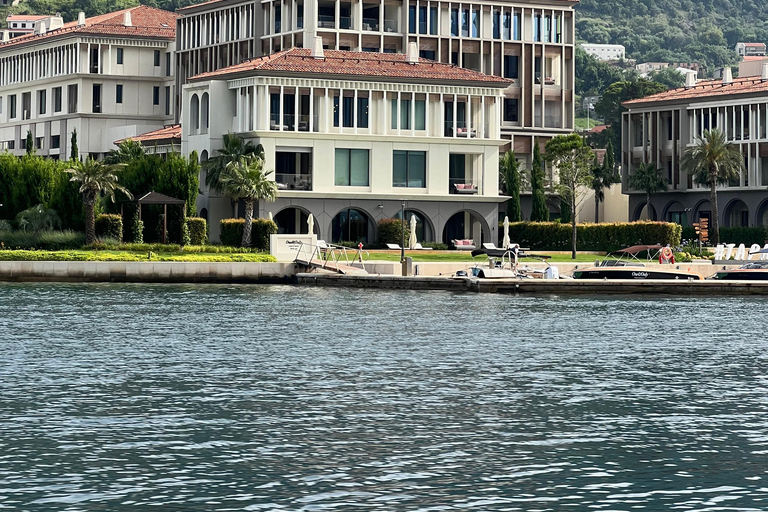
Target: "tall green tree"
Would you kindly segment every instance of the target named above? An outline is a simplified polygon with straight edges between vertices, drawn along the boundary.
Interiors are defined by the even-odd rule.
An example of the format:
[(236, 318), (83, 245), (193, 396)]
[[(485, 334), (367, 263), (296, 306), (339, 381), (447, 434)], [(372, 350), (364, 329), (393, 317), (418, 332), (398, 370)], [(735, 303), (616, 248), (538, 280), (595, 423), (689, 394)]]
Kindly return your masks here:
[(77, 141), (77, 130), (73, 129), (70, 142), (70, 160), (74, 161), (79, 160), (79, 151)]
[(668, 185), (668, 181), (663, 175), (661, 169), (657, 168), (655, 164), (649, 162), (639, 164), (637, 168), (630, 174), (628, 181), (630, 188), (645, 192), (646, 196), (646, 211), (649, 219), (652, 219), (651, 198), (654, 193), (667, 191)]
[(95, 205), (101, 194), (108, 197), (115, 203), (115, 192), (121, 192), (131, 199), (132, 195), (126, 188), (119, 184), (117, 172), (125, 166), (121, 164), (107, 165), (89, 158), (84, 162), (75, 161), (73, 166), (64, 171), (71, 175), (71, 181), (80, 183), (79, 191), (82, 195), (85, 214), (85, 220), (86, 244), (89, 245), (95, 242), (96, 238), (95, 231)]
[(717, 188), (717, 184), (725, 184), (734, 179), (738, 179), (744, 168), (744, 158), (737, 145), (728, 142), (725, 133), (718, 129), (705, 130), (702, 136), (696, 138), (694, 145), (685, 149), (681, 162), (681, 168), (690, 175), (692, 175), (698, 184), (710, 186), (711, 218), (709, 222), (710, 239), (716, 244), (720, 243), (719, 232), (719, 218)]
[(593, 153), (582, 137), (577, 134), (555, 136), (546, 143), (546, 160), (556, 167), (558, 176), (557, 191), (560, 196), (566, 203), (570, 212), (570, 220), (572, 228), (572, 259), (576, 259), (577, 239), (577, 209), (587, 193), (592, 180), (592, 169)]
[(506, 203), (506, 214), (511, 222), (518, 222), (522, 220), (522, 214), (520, 200), (521, 179), (518, 162), (513, 151), (509, 150), (499, 158), (499, 177), (505, 193), (510, 198)]
[(132, 139), (127, 139), (122, 141), (117, 145), (117, 149), (110, 150), (104, 159), (104, 163), (109, 164), (127, 164), (133, 160), (143, 157), (145, 153), (144, 148), (141, 143)]
[(26, 154), (29, 155), (34, 155), (35, 153), (34, 139), (32, 134), (30, 130), (28, 130), (26, 137), (25, 144)]
[(222, 192), (223, 188), (220, 182), (220, 176), (227, 168), (231, 163), (238, 162), (244, 157), (256, 156), (264, 160), (264, 153), (261, 145), (254, 145), (251, 141), (246, 142), (240, 136), (232, 134), (225, 134), (223, 137), (223, 148), (218, 150), (216, 155), (203, 163), (203, 169), (206, 173), (205, 181), (206, 185), (216, 192)]
[(268, 178), (272, 171), (264, 171), (264, 159), (258, 156), (244, 156), (234, 162), (230, 162), (219, 176), (218, 181), (224, 192), (230, 197), (235, 200), (243, 199), (245, 203), (245, 220), (241, 245), (248, 248), (251, 244), (251, 237), (254, 206), (255, 202), (262, 199), (273, 201), (277, 195), (277, 184)]
[(613, 146), (609, 141), (603, 163), (599, 164), (596, 156), (595, 158), (592, 170), (592, 178), (591, 187), (594, 192), (595, 202), (595, 222), (599, 223), (599, 204), (604, 201), (605, 195), (604, 190), (621, 181), (614, 169), (613, 162)]
[(546, 202), (546, 198), (544, 190), (545, 181), (545, 177), (542, 157), (540, 153), (540, 148), (538, 138), (534, 139), (533, 157), (531, 169), (532, 212), (531, 213), (531, 221), (538, 222), (549, 221), (549, 211)]

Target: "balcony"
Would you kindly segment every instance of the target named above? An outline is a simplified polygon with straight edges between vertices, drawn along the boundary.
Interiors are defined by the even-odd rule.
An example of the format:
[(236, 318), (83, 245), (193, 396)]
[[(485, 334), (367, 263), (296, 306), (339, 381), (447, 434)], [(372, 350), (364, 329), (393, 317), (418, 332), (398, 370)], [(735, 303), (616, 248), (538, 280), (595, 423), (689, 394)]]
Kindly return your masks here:
[(391, 19), (385, 19), (384, 22), (384, 31), (387, 32), (393, 32), (395, 33), (400, 32), (398, 25), (397, 20)]
[[(283, 114), (282, 131), (291, 131), (308, 132), (310, 127), (309, 125), (310, 117), (309, 115), (305, 115)], [(270, 130), (280, 131), (281, 127), (279, 122), (280, 116), (274, 113), (270, 115)], [(314, 116), (314, 130), (315, 132), (319, 131), (318, 122), (318, 116)]]
[[(326, 15), (318, 15), (318, 28), (327, 28), (332, 29), (336, 28), (336, 21), (334, 16)], [(348, 16), (340, 16), (338, 29), (352, 29), (352, 18)]]
[(363, 18), (363, 23), (362, 27), (363, 31), (379, 31), (379, 20), (375, 18)]
[(474, 195), (478, 194), (478, 187), (477, 185), (462, 179), (449, 179), (449, 194)]
[(312, 191), (312, 178), (311, 174), (282, 173), (278, 173), (274, 176), (279, 190), (287, 190)]

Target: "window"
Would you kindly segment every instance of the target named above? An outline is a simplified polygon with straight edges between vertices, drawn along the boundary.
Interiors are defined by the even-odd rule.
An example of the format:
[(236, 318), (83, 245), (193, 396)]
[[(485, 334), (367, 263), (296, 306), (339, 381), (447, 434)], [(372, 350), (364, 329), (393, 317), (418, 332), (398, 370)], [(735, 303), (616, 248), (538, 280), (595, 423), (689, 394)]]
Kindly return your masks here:
[(470, 10), (468, 9), (462, 9), (462, 16), (461, 23), (462, 21), (461, 32), (462, 37), (469, 37), (469, 32)]
[(393, 156), (393, 187), (401, 187), (426, 188), (426, 152), (420, 151), (405, 151), (395, 150)]
[(117, 48), (117, 64), (120, 65), (124, 64), (123, 55), (123, 48)]
[(53, 94), (54, 112), (60, 112), (62, 109), (62, 87), (54, 87), (53, 90)]
[(276, 5), (274, 11), (274, 33), (280, 33), (281, 31), (281, 7), (280, 5)]
[(416, 6), (410, 5), (408, 11), (408, 21), (409, 33), (414, 34), (416, 33)]
[(166, 76), (171, 76), (172, 60), (172, 53), (166, 53)]
[(538, 14), (534, 16), (533, 23), (533, 33), (535, 42), (540, 42), (542, 39), (542, 15)]
[(72, 84), (68, 86), (68, 113), (76, 113), (78, 109), (78, 84)]
[(341, 149), (337, 148), (335, 151), (335, 186), (369, 186), (369, 151), (366, 149)]
[(122, 104), (123, 102), (123, 85), (121, 84), (117, 84), (116, 87), (116, 91), (115, 100), (117, 104)]
[(44, 89), (38, 91), (37, 97), (38, 105), (38, 115), (42, 115), (46, 114), (47, 106), (47, 91)]
[(414, 128), (417, 130), (425, 130), (426, 108), (426, 102), (423, 100), (416, 100), (414, 104), (414, 117), (415, 115)]
[(427, 34), (427, 28), (428, 24), (427, 17), (428, 13), (427, 6), (419, 6), (419, 34)]
[(515, 79), (519, 78), (518, 69), (519, 71), (519, 57), (511, 55), (504, 55), (504, 68), (503, 73), (505, 78), (510, 78)]
[(501, 39), (501, 12), (497, 10), (493, 12), (493, 39)]
[(503, 104), (503, 121), (508, 122), (518, 122), (518, 99), (513, 99), (505, 98)]
[(92, 113), (101, 113), (101, 84), (93, 84), (92, 107)]
[(438, 8), (431, 5), (430, 10), (430, 35), (438, 35)]
[(369, 99), (365, 97), (358, 97), (357, 112), (357, 128), (369, 128)]
[(0, 114), (2, 114), (3, 110), (3, 99), (1, 95), (0, 97)]
[(476, 9), (472, 11), (472, 37), (480, 37), (480, 11)]
[(160, 91), (160, 87), (156, 86), (153, 86), (153, 105), (157, 106), (159, 103)]
[[(411, 130), (411, 100), (401, 99), (400, 102), (399, 116), (400, 120), (400, 129), (407, 130)], [(398, 118), (397, 99), (391, 99), (391, 109), (392, 115), (391, 128), (395, 131), (398, 127)]]
[(513, 31), (512, 38), (515, 40), (521, 40), (520, 27), (520, 15), (519, 11), (514, 13), (513, 24)]
[(171, 88), (172, 87), (169, 86), (165, 87), (165, 115), (167, 116), (171, 114), (170, 109), (171, 111)]
[(511, 35), (511, 15), (508, 11), (503, 14), (503, 31), (502, 38), (505, 40), (510, 40), (512, 36)]
[(60, 135), (52, 135), (51, 137), (50, 148), (53, 149), (59, 149), (60, 147)]
[(459, 10), (456, 8), (451, 9), (451, 36), (455, 37), (459, 35), (458, 24), (459, 26)]
[(420, 50), (419, 53), (420, 58), (428, 59), (431, 60), (435, 60), (435, 51), (433, 50)]
[(154, 50), (154, 66), (159, 67), (160, 65), (160, 51), (158, 50)]
[(43, 149), (44, 139), (43, 137), (36, 137), (35, 140), (35, 148), (38, 149)]
[(344, 97), (343, 100), (343, 112), (342, 110), (343, 127), (350, 128), (354, 126), (354, 97)]

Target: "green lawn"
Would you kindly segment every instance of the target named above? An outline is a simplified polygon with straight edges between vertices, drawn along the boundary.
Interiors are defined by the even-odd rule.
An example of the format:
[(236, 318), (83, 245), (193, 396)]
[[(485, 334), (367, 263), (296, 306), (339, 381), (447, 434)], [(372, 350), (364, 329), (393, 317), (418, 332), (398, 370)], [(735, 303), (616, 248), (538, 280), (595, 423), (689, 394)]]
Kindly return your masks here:
[(587, 117), (576, 117), (574, 122), (575, 124), (575, 130), (579, 131), (580, 130), (588, 130), (597, 126), (601, 124), (601, 123), (590, 116), (589, 121)]

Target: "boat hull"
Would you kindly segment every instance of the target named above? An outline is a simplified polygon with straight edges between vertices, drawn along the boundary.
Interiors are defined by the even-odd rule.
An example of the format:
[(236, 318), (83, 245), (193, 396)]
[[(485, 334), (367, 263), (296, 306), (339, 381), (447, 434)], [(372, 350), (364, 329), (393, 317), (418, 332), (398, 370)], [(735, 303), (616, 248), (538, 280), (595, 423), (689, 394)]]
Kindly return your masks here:
[(610, 279), (637, 280), (701, 280), (702, 276), (693, 272), (674, 270), (651, 269), (643, 267), (638, 267), (634, 268), (628, 267), (596, 267), (577, 270), (573, 272), (574, 279)]
[(719, 280), (729, 280), (752, 281), (768, 281), (768, 269), (730, 269), (732, 270), (718, 271), (713, 278)]

